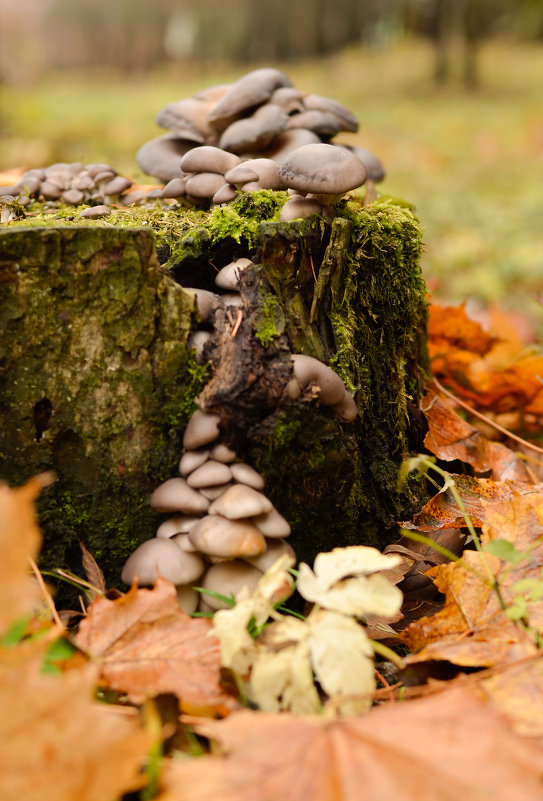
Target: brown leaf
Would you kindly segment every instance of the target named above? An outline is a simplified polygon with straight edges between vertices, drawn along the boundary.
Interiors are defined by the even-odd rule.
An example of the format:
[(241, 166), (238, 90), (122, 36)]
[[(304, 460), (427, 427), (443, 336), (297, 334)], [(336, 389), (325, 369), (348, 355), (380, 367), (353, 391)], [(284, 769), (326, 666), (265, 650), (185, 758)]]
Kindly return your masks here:
[(29, 578), (29, 557), (36, 560), (41, 543), (41, 533), (38, 527), (37, 516), (34, 502), (42, 488), (51, 482), (53, 475), (47, 473), (34, 477), (24, 485), (13, 490), (4, 484), (0, 484), (0, 550), (2, 557), (0, 564), (0, 585), (2, 589), (2, 602), (0, 606), (0, 631), (29, 609), (39, 596), (39, 592), (36, 582)]
[(36, 801), (53, 798), (57, 801), (101, 801), (118, 797), (122, 792), (142, 787), (141, 765), (152, 740), (139, 726), (138, 721), (121, 717), (104, 704), (98, 704), (93, 698), (97, 671), (92, 666), (54, 676), (39, 675), (36, 663), (41, 647), (41, 642), (36, 653), (29, 653), (29, 646), (6, 649), (0, 656), (0, 797), (5, 800)]
[(220, 651), (217, 639), (209, 634), (211, 622), (205, 619), (192, 619), (179, 609), (175, 586), (160, 577), (153, 589), (139, 589), (135, 586), (124, 596), (114, 601), (99, 597), (90, 607), (76, 639), (78, 646), (86, 650), (94, 657), (100, 657), (102, 683), (113, 689), (125, 692), (133, 701), (140, 701), (145, 695), (170, 692), (179, 696), (184, 711), (209, 708), (220, 713), (237, 706), (234, 701), (219, 685), (220, 669)]
[(459, 460), (471, 465), (476, 472), (481, 473), (490, 472), (492, 480), (510, 479), (520, 481), (530, 481), (530, 475), (524, 463), (507, 446), (490, 441), (478, 430), (461, 417), (456, 410), (454, 402), (438, 393), (430, 386), (421, 404), (421, 408), (425, 415), (429, 427), (424, 443), (429, 450), (441, 459), (447, 461)]
[[(485, 521), (488, 508), (482, 501), (501, 501), (510, 502), (515, 495), (543, 492), (543, 484), (530, 484), (526, 482), (505, 480), (497, 482), (490, 479), (481, 479), (471, 476), (451, 474), (455, 487), (463, 502), (467, 513), (475, 527), (481, 526)], [(461, 528), (466, 526), (466, 521), (451, 491), (447, 489), (434, 496), (414, 518), (412, 523), (402, 523), (403, 527), (424, 532), (431, 532), (446, 527), (452, 527)]]
[[(512, 605), (517, 591), (514, 585), (522, 579), (541, 579), (541, 566), (543, 558), (543, 545), (541, 541), (534, 547), (543, 534), (543, 495), (536, 494), (523, 496), (514, 495), (505, 502), (483, 502), (485, 522), (483, 529), (483, 542), (498, 539), (510, 540), (519, 551), (533, 548), (520, 562), (514, 566), (487, 553), (483, 558), (478, 552), (466, 551), (461, 560), (427, 571), (434, 578), (438, 589), (446, 595), (445, 606), (433, 616), (422, 618), (409, 626), (402, 636), (413, 654), (405, 660), (411, 664), (426, 661), (444, 660), (461, 666), (491, 666), (515, 661), (537, 653), (537, 648), (532, 637), (507, 617), (499, 602), (496, 592), (485, 582), (486, 573), (485, 561), (499, 585), (501, 595), (506, 607)], [(534, 628), (543, 629), (543, 605), (540, 601), (530, 609), (529, 620)]]
[(524, 412), (540, 416), (543, 412), (543, 387), (541, 383), (543, 372), (543, 355), (534, 348), (530, 349), (516, 337), (506, 340), (489, 335), (475, 322), (469, 318), (462, 307), (444, 307), (433, 305), (430, 310), (428, 347), (433, 374), (453, 390), (455, 394), (479, 407), (501, 412), (520, 409)]
[(387, 798), (403, 801), (480, 801), (484, 798), (496, 801), (542, 801), (543, 748), (512, 734), (503, 720), (474, 693), (462, 688), (457, 688), (422, 699), (375, 708), (365, 717), (327, 719), (322, 716), (271, 715), (247, 711), (238, 712), (223, 721), (207, 721), (197, 725), (197, 731), (220, 741), (225, 754), (222, 758), (209, 756), (174, 762), (164, 773), (166, 789), (158, 801), (312, 801), (382, 801)]
[(500, 671), (482, 681), (480, 685), (487, 696), (492, 706), (508, 719), (516, 733), (526, 736), (543, 738), (543, 654), (539, 653), (536, 660), (510, 666), (507, 670)]
[[(88, 550), (82, 542), (79, 542), (82, 553), (82, 564), (86, 574), (89, 583), (100, 592), (105, 594), (107, 590), (105, 579), (103, 573), (92, 554)], [(91, 601), (93, 600), (96, 594), (91, 591), (88, 591), (87, 596), (92, 595)]]

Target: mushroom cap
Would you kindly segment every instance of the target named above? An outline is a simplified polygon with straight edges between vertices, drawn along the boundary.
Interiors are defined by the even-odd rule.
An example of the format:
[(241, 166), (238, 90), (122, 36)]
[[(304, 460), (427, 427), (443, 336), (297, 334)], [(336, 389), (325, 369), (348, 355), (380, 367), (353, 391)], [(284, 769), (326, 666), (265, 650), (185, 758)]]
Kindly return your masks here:
[(250, 556), (255, 556), (266, 551), (266, 539), (254, 524), (246, 520), (231, 520), (215, 515), (210, 515), (201, 519), (189, 532), (190, 541), (201, 553), (217, 557), (232, 558)]
[[(197, 553), (197, 550), (191, 542), (187, 532), (184, 532), (176, 534), (170, 538), (182, 551), (189, 553)], [(198, 519), (195, 520), (198, 522)]]
[(320, 139), (314, 132), (302, 128), (300, 129), (288, 129), (280, 133), (266, 151), (266, 156), (271, 159), (281, 164), (287, 156), (295, 150), (302, 146), (321, 143)]
[(156, 532), (155, 537), (167, 539), (183, 533), (183, 534), (187, 533), (200, 518), (195, 516), (176, 514), (161, 523)]
[(257, 174), (257, 181), (260, 189), (281, 189), (282, 185), (279, 176), (279, 163), (273, 159), (261, 157), (252, 159), (246, 163), (250, 166), (251, 170)]
[(220, 295), (211, 291), (198, 288), (184, 288), (189, 292), (194, 293), (201, 322), (208, 322), (214, 312), (221, 307), (222, 303)]
[(310, 198), (302, 197), (297, 195), (290, 198), (282, 207), (278, 218), (280, 222), (286, 222), (297, 219), (308, 219), (317, 214), (323, 214), (323, 209), (320, 203), (314, 198)]
[(145, 173), (156, 177), (167, 184), (171, 179), (182, 177), (180, 166), (181, 159), (187, 152), (195, 147), (195, 143), (172, 134), (167, 134), (151, 140), (141, 146), (136, 155), (136, 160), (141, 170)]
[(120, 194), (127, 189), (132, 185), (132, 181), (128, 179), (118, 175), (105, 184), (102, 189), (103, 194), (107, 196), (111, 196)]
[(250, 519), (267, 538), (283, 538), (289, 536), (291, 532), (291, 528), (287, 520), (274, 508), (270, 511), (253, 517)]
[(207, 361), (205, 355), (205, 347), (212, 337), (212, 332), (201, 330), (197, 330), (190, 335), (187, 341), (187, 348), (194, 351), (195, 359), (198, 364), (203, 364)]
[(224, 185), (224, 178), (222, 174), (211, 172), (200, 172), (190, 176), (186, 180), (185, 187), (186, 195), (198, 200), (211, 200), (219, 189)]
[(239, 157), (232, 153), (228, 153), (224, 150), (218, 147), (212, 146), (202, 146), (193, 149), (184, 156), (181, 161), (181, 168), (184, 173), (216, 173), (222, 176), (228, 171), (240, 163)]
[(219, 431), (220, 419), (219, 415), (210, 413), (197, 409), (193, 414), (190, 419), (184, 434), (183, 445), (186, 450), (194, 450), (210, 443), (217, 439), (219, 435)]
[(199, 490), (201, 494), (209, 500), (212, 501), (216, 500), (219, 496), (223, 494), (226, 489), (231, 485), (231, 481), (223, 484), (206, 487), (204, 487)]
[(342, 402), (347, 391), (341, 377), (329, 367), (319, 360), (304, 354), (294, 354), (290, 356), (293, 364), (293, 377), (297, 379), (302, 389), (306, 389), (312, 386), (316, 387), (316, 394), (325, 405), (334, 405)]
[(289, 117), (288, 129), (304, 128), (313, 132), (324, 138), (330, 138), (336, 135), (341, 129), (341, 124), (339, 119), (334, 115), (329, 112), (316, 110), (306, 110)]
[(213, 134), (207, 119), (209, 113), (213, 107), (214, 102), (200, 97), (191, 97), (170, 103), (159, 112), (156, 117), (157, 124), (183, 138), (203, 145)]
[(359, 122), (349, 109), (338, 101), (331, 98), (315, 94), (306, 94), (303, 100), (305, 108), (309, 110), (313, 110), (329, 112), (335, 115), (339, 120), (341, 124), (341, 130), (357, 133), (359, 126)]
[(228, 483), (232, 477), (232, 473), (230, 467), (223, 463), (215, 461), (210, 459), (191, 473), (186, 480), (190, 487), (197, 489), (205, 488)]
[(215, 284), (224, 289), (236, 291), (239, 287), (239, 282), (240, 274), (250, 266), (254, 266), (254, 262), (247, 258), (240, 258), (228, 264), (219, 271), (215, 278)]
[(294, 550), (290, 544), (284, 539), (267, 540), (267, 548), (265, 552), (255, 557), (249, 557), (245, 560), (253, 566), (264, 573), (283, 555), (288, 555), (295, 559), (296, 557)]
[(345, 145), (337, 145), (350, 151), (359, 158), (366, 168), (369, 179), (377, 183), (385, 179), (386, 171), (382, 163), (378, 157), (370, 151), (365, 148), (359, 146)]
[(251, 167), (251, 161), (244, 161), (246, 162), (241, 162), (233, 168), (227, 171), (224, 176), (226, 181), (228, 181), (230, 184), (241, 185), (249, 181), (257, 181), (259, 176), (257, 172)]
[(216, 191), (212, 198), (213, 204), (217, 206), (233, 201), (237, 196), (237, 191), (235, 186), (229, 183), (224, 183), (221, 188)]
[(81, 217), (91, 218), (95, 218), (103, 216), (107, 216), (111, 214), (111, 210), (108, 206), (102, 205), (97, 206), (89, 207), (81, 211), (80, 214)]
[(80, 190), (72, 188), (72, 189), (67, 190), (62, 193), (62, 200), (67, 203), (74, 205), (82, 203), (84, 199), (84, 194)]
[(178, 177), (172, 179), (165, 185), (163, 191), (162, 189), (161, 197), (166, 198), (176, 198), (181, 197), (185, 194), (185, 190), (186, 180), (184, 177)]
[(223, 131), (234, 120), (241, 116), (248, 110), (267, 102), (274, 90), (282, 86), (292, 87), (292, 83), (286, 74), (274, 68), (262, 68), (247, 73), (231, 85), (228, 90), (213, 108), (208, 117), (209, 124), (217, 131)]
[(245, 484), (257, 490), (262, 490), (264, 487), (264, 480), (262, 477), (254, 468), (247, 464), (242, 462), (238, 462), (231, 465), (230, 469), (234, 480), (240, 483)]
[(307, 145), (300, 147), (285, 158), (280, 167), (279, 176), (284, 186), (304, 192), (319, 194), (342, 194), (363, 184), (367, 176), (366, 168), (356, 156), (345, 149), (333, 145), (320, 143)]
[(182, 512), (191, 515), (202, 515), (207, 512), (209, 505), (209, 501), (188, 485), (185, 479), (176, 477), (167, 480), (156, 489), (152, 494), (150, 500), (151, 507), (157, 511), (166, 512)]
[(201, 450), (191, 450), (184, 453), (179, 463), (179, 471), (181, 475), (185, 477), (206, 462), (209, 457), (210, 453), (209, 449), (203, 449)]
[(168, 539), (153, 538), (143, 543), (133, 552), (124, 565), (121, 578), (123, 582), (130, 585), (137, 579), (138, 585), (151, 585), (155, 583), (159, 575), (175, 584), (186, 584), (193, 582), (201, 576), (205, 569), (205, 564), (202, 558), (198, 554), (183, 552), (177, 544)]
[(190, 586), (186, 585), (177, 586), (177, 599), (180, 609), (187, 614), (190, 615), (197, 610), (200, 598), (199, 593)]
[(228, 463), (232, 462), (237, 458), (237, 454), (231, 449), (223, 443), (219, 443), (213, 447), (211, 453), (211, 457), (216, 460), (224, 463)]
[(289, 118), (280, 107), (272, 104), (266, 104), (257, 109), (253, 115), (233, 122), (223, 132), (219, 141), (219, 146), (225, 150), (238, 154), (249, 153), (255, 150), (260, 151), (267, 147), (277, 135), (287, 128)]
[[(231, 561), (223, 562), (213, 565), (207, 570), (201, 582), (201, 587), (212, 592), (235, 598), (245, 586), (250, 591), (255, 589), (262, 575), (256, 567), (241, 560), (237, 559)], [(229, 604), (212, 595), (204, 593), (203, 597), (208, 605), (214, 610), (229, 608)]]
[(234, 484), (225, 491), (217, 500), (213, 502), (209, 508), (209, 515), (220, 515), (231, 520), (237, 520), (243, 518), (247, 518), (269, 512), (273, 509), (273, 505), (269, 499), (264, 495), (251, 487), (244, 484)]
[(270, 98), (270, 102), (280, 106), (287, 114), (291, 114), (293, 112), (300, 112), (304, 110), (303, 99), (303, 95), (299, 90), (294, 87), (280, 87), (274, 91)]

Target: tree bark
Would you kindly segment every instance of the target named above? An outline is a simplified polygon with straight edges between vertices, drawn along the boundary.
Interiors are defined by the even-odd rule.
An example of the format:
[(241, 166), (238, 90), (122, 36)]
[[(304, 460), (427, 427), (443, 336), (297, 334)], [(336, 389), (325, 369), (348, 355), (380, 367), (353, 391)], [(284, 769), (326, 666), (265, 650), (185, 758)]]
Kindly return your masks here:
[[(55, 468), (60, 479), (43, 493), (40, 509), (45, 538), (42, 565), (79, 569), (79, 539), (94, 553), (111, 584), (119, 584), (120, 565), (138, 543), (153, 536), (160, 518), (148, 508), (148, 494), (163, 480), (176, 474), (183, 432), (197, 397), (200, 407), (221, 414), (221, 437), (265, 476), (265, 492), (293, 527), (291, 542), (299, 558), (311, 562), (317, 552), (346, 544), (383, 545), (397, 534), (396, 521), (410, 517), (423, 501), (423, 487), (413, 478), (401, 492), (395, 487), (400, 461), (422, 448), (423, 423), (417, 407), (427, 364), (425, 345), (426, 303), (419, 262), (422, 235), (410, 208), (384, 201), (365, 207), (356, 202), (342, 203), (332, 223), (320, 217), (286, 224), (269, 221), (278, 206), (273, 193), (254, 193), (224, 208), (186, 218), (178, 210), (160, 214), (160, 226), (150, 211), (148, 229), (79, 224), (34, 228), (15, 223), (0, 232), (0, 275), (4, 288), (0, 301), (1, 346), (0, 469), (2, 478), (15, 484), (44, 469)], [(242, 312), (224, 308), (215, 314), (209, 368), (198, 365), (186, 346), (189, 332), (198, 326), (194, 298), (179, 286), (213, 288), (216, 270), (242, 255), (257, 263), (242, 279)], [(353, 423), (340, 423), (331, 410), (309, 396), (292, 402), (284, 391), (291, 374), (290, 353), (304, 353), (330, 364), (356, 398), (359, 414)], [(170, 274), (157, 263), (157, 247)]]

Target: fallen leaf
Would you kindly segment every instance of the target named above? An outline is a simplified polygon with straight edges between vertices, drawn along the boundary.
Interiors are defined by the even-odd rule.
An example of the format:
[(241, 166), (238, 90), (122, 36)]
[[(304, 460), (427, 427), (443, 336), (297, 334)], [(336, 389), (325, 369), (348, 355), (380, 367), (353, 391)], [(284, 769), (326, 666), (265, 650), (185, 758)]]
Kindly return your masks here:
[(34, 477), (23, 486), (13, 489), (4, 484), (0, 484), (0, 548), (2, 555), (0, 566), (0, 585), (2, 589), (2, 603), (0, 607), (0, 631), (2, 631), (19, 616), (30, 609), (39, 596), (39, 590), (36, 581), (29, 577), (29, 557), (36, 560), (41, 544), (41, 534), (38, 524), (35, 501), (41, 489), (51, 483), (52, 474), (46, 473)]
[(516, 338), (508, 342), (486, 333), (479, 324), (469, 318), (462, 307), (444, 307), (433, 305), (430, 310), (428, 347), (433, 374), (458, 396), (481, 408), (490, 409), (499, 413), (518, 409), (538, 416), (543, 414), (543, 355), (534, 347), (528, 348)]
[(139, 727), (138, 720), (121, 717), (109, 707), (94, 700), (96, 669), (88, 666), (54, 676), (39, 675), (37, 661), (42, 644), (36, 653), (34, 643), (0, 651), (0, 739), (2, 746), (0, 753), (0, 797), (5, 800), (38, 801), (54, 797), (55, 801), (101, 801), (118, 797), (124, 792), (140, 788), (143, 783), (141, 766), (153, 739)]
[(92, 554), (88, 550), (82, 542), (79, 542), (82, 553), (82, 564), (87, 576), (87, 580), (98, 593), (93, 590), (88, 590), (86, 594), (89, 601), (93, 601), (97, 594), (105, 594), (107, 590), (105, 579), (103, 573)]
[(456, 410), (454, 402), (440, 395), (430, 385), (420, 407), (424, 413), (429, 428), (424, 441), (425, 447), (442, 460), (448, 461), (459, 460), (468, 464), (478, 473), (490, 473), (490, 477), (494, 480), (510, 479), (520, 481), (530, 481), (530, 475), (524, 463), (506, 446), (489, 440), (478, 430), (461, 417)]
[(400, 609), (403, 595), (399, 589), (377, 571), (391, 569), (398, 565), (402, 559), (395, 555), (384, 555), (376, 549), (364, 546), (350, 546), (345, 548), (337, 548), (328, 553), (321, 553), (316, 556), (313, 570), (305, 563), (299, 564), (297, 587), (299, 593), (307, 600), (332, 611), (362, 617), (368, 614), (390, 617), (394, 617)]
[[(461, 498), (467, 513), (475, 527), (481, 526), (485, 521), (489, 507), (485, 505), (483, 501), (499, 501), (510, 502), (515, 495), (524, 495), (543, 492), (543, 484), (531, 484), (527, 482), (506, 480), (497, 482), (490, 479), (485, 479), (464, 475), (450, 474), (450, 478), (454, 481), (455, 488)], [(434, 496), (414, 517), (412, 522), (405, 522), (401, 524), (404, 528), (426, 532), (430, 532), (448, 527), (461, 528), (466, 527), (466, 520), (451, 490), (446, 488)]]
[(464, 688), (455, 688), (426, 698), (374, 708), (370, 714), (360, 718), (295, 717), (287, 714), (273, 715), (242, 710), (223, 721), (203, 721), (196, 724), (197, 732), (220, 742), (225, 756), (192, 758), (168, 765), (163, 774), (165, 789), (158, 801), (333, 801), (382, 801), (387, 798), (403, 801), (480, 801), (487, 798), (496, 801), (541, 801), (543, 784), (543, 749), (538, 745), (514, 735), (500, 716), (486, 705), (477, 694)]
[(510, 723), (516, 733), (525, 736), (543, 738), (543, 654), (539, 653), (533, 661), (513, 665), (481, 681), (480, 686), (487, 696), (491, 705), (503, 715)]
[(89, 608), (87, 618), (82, 621), (76, 640), (77, 645), (99, 660), (101, 668), (101, 682), (106, 686), (126, 693), (131, 700), (139, 702), (147, 695), (170, 692), (178, 696), (184, 710), (209, 709), (226, 714), (227, 710), (235, 707), (237, 702), (220, 687), (220, 661), (219, 644), (216, 638), (210, 635), (211, 621), (204, 619), (192, 619), (178, 608), (175, 585), (159, 577), (153, 589), (138, 589), (134, 585), (125, 596), (113, 601), (99, 597)]
[[(506, 609), (513, 605), (518, 594), (518, 582), (528, 579), (542, 580), (541, 567), (543, 560), (543, 495), (535, 494), (523, 496), (514, 495), (505, 502), (483, 502), (485, 521), (482, 538), (483, 544), (498, 539), (512, 541), (518, 550), (527, 554), (516, 564), (506, 562), (491, 554), (465, 551), (462, 560), (430, 569), (427, 574), (434, 578), (437, 587), (445, 596), (445, 603), (442, 609), (434, 615), (422, 618), (409, 626), (402, 636), (412, 653), (405, 661), (409, 664), (439, 660), (463, 666), (491, 666), (515, 661), (536, 654), (538, 650), (533, 635), (508, 617)], [(532, 628), (543, 630), (543, 602), (538, 602), (529, 607), (529, 623)], [(500, 604), (497, 594), (486, 581), (488, 567), (497, 582), (506, 610)]]

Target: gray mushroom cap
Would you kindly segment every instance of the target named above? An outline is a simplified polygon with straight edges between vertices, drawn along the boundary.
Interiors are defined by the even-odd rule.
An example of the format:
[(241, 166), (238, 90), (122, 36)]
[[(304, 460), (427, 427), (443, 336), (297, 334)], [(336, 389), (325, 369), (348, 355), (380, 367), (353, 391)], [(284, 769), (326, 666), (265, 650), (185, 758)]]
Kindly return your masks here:
[(175, 477), (167, 480), (162, 484), (152, 493), (150, 501), (151, 507), (157, 511), (166, 512), (182, 512), (191, 515), (201, 515), (205, 514), (209, 506), (209, 501), (194, 489), (190, 487), (184, 479)]
[(219, 174), (223, 176), (228, 171), (240, 163), (239, 157), (232, 153), (228, 153), (217, 146), (204, 146), (195, 148), (189, 152), (182, 158), (180, 166), (183, 173), (201, 173), (206, 172)]
[[(244, 561), (238, 559), (219, 563), (210, 567), (206, 572), (200, 585), (205, 589), (217, 594), (235, 598), (240, 591), (246, 586), (251, 592), (255, 588), (262, 576), (261, 572), (254, 566)], [(229, 604), (210, 594), (203, 593), (203, 597), (208, 605), (214, 610), (229, 608)]]
[(279, 172), (280, 179), (285, 187), (292, 188), (298, 191), (319, 195), (341, 195), (348, 191), (361, 186), (367, 178), (367, 171), (363, 164), (356, 156), (347, 150), (333, 145), (320, 143), (307, 145), (300, 147), (287, 156), (282, 162)]
[(156, 119), (157, 124), (164, 128), (168, 129), (177, 135), (200, 144), (207, 142), (214, 133), (210, 127), (207, 118), (215, 103), (206, 99), (193, 97), (180, 100), (169, 104), (158, 113)]
[(349, 109), (338, 101), (330, 98), (315, 94), (306, 94), (303, 101), (306, 109), (311, 110), (325, 111), (332, 113), (340, 120), (342, 131), (357, 132), (359, 127), (359, 122)]
[(231, 558), (250, 556), (255, 556), (265, 551), (266, 547), (265, 538), (255, 525), (246, 520), (231, 520), (215, 515), (210, 515), (201, 519), (189, 532), (189, 538), (192, 543), (201, 553), (216, 557)]
[(273, 507), (272, 503), (266, 496), (249, 486), (242, 484), (234, 484), (225, 491), (217, 500), (213, 502), (209, 508), (209, 515), (219, 515), (233, 520), (255, 516), (271, 511)]
[(184, 434), (183, 443), (186, 450), (194, 450), (215, 441), (219, 435), (219, 431), (220, 419), (219, 415), (208, 413), (198, 408), (193, 414), (190, 419)]
[(264, 150), (280, 132), (286, 129), (289, 118), (280, 107), (273, 104), (266, 104), (257, 109), (252, 116), (235, 121), (223, 132), (219, 141), (220, 147), (231, 152), (240, 154)]
[(274, 90), (282, 86), (292, 86), (292, 83), (286, 74), (274, 68), (261, 68), (248, 73), (236, 81), (211, 111), (208, 118), (209, 123), (214, 130), (222, 131), (227, 128), (230, 123), (241, 116), (248, 110), (267, 102)]
[(156, 177), (167, 184), (171, 179), (182, 177), (180, 166), (181, 159), (188, 151), (195, 147), (195, 143), (171, 134), (167, 134), (151, 140), (140, 147), (136, 155), (136, 161), (143, 172)]
[(185, 552), (175, 543), (168, 539), (160, 539), (154, 538), (143, 543), (133, 552), (124, 565), (121, 578), (124, 583), (132, 584), (136, 579), (139, 585), (151, 585), (155, 583), (159, 575), (175, 584), (187, 584), (194, 581), (200, 577), (204, 571), (205, 565), (203, 560), (198, 554)]

